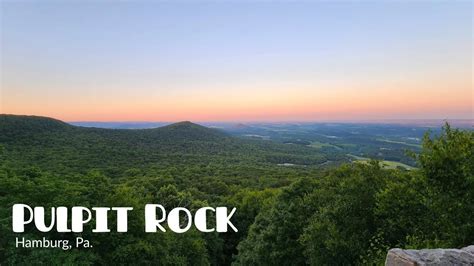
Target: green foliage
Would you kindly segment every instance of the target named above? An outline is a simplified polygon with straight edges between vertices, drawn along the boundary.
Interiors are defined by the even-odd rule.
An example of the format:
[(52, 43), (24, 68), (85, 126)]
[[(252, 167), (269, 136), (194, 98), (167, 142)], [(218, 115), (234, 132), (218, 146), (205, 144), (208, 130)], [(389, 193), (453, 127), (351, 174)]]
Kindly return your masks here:
[[(251, 227), (248, 237), (239, 244), (239, 254), (235, 264), (267, 265), (277, 263), (296, 265), (310, 264), (312, 265), (383, 264), (388, 249), (394, 247), (415, 248), (461, 247), (474, 243), (474, 210), (473, 157), (474, 135), (471, 131), (452, 130), (447, 124), (439, 136), (432, 138), (427, 134), (423, 142), (423, 150), (418, 158), (420, 169), (411, 171), (382, 169), (376, 160), (366, 164), (346, 165), (332, 171), (304, 186), (307, 190), (298, 190), (297, 182), (282, 192), (269, 209), (261, 212)], [(289, 192), (294, 193), (288, 198), (282, 196)]]
[[(89, 264), (226, 265), (291, 265), (382, 264), (388, 248), (459, 247), (474, 243), (474, 135), (472, 131), (462, 131), (445, 126), (438, 136), (425, 136), (420, 154), (416, 157), (419, 168), (411, 171), (382, 168), (377, 160), (362, 164), (343, 165), (332, 169), (323, 169), (318, 165), (328, 159), (318, 149), (294, 144), (279, 144), (271, 141), (238, 139), (218, 131), (186, 122), (155, 129), (137, 130), (114, 130), (75, 127), (49, 118), (0, 115), (0, 263), (5, 265), (22, 264)], [(129, 233), (91, 234), (93, 221), (80, 236), (92, 241), (95, 248), (66, 251), (54, 249), (16, 249), (14, 243), (16, 235), (11, 232), (11, 205), (22, 202), (33, 206), (132, 206), (134, 210), (129, 217)], [(239, 233), (202, 233), (193, 229), (184, 234), (166, 233), (144, 233), (143, 209), (146, 203), (161, 203), (168, 209), (179, 206), (194, 210), (204, 206), (224, 206), (237, 208), (233, 221)], [(42, 235), (28, 226), (24, 238), (74, 239), (77, 234), (53, 232)], [(284, 167), (279, 163), (293, 163), (300, 166)], [(115, 218), (111, 217), (109, 227), (116, 227)]]
[[(33, 206), (133, 206), (134, 210), (129, 217), (129, 233), (91, 234), (88, 227), (81, 236), (93, 240), (93, 250), (77, 250), (88, 254), (81, 263), (108, 264), (114, 263), (125, 264), (203, 264), (226, 265), (231, 263), (238, 243), (245, 238), (249, 227), (263, 207), (271, 204), (280, 187), (288, 185), (299, 177), (317, 174), (319, 167), (287, 168), (277, 166), (276, 162), (291, 160), (298, 162), (318, 161), (322, 157), (311, 148), (301, 148), (255, 140), (243, 140), (229, 136), (219, 131), (184, 122), (156, 129), (138, 130), (112, 130), (76, 127), (48, 118), (0, 115), (0, 144), (2, 148), (0, 156), (0, 205), (9, 207), (0, 209), (0, 262), (7, 264), (41, 262), (51, 264), (75, 263), (76, 254), (64, 255), (69, 253), (35, 249), (29, 250), (14, 248), (15, 235), (11, 233), (11, 207), (14, 203), (24, 203)], [(161, 203), (168, 209), (179, 206), (194, 210), (203, 206), (220, 206), (237, 207), (235, 222), (239, 232), (223, 234), (204, 234), (194, 230), (183, 234), (166, 233), (144, 234), (143, 208), (146, 203)], [(28, 236), (34, 239), (40, 239), (45, 235), (52, 239), (73, 239), (76, 235), (55, 233), (41, 234), (29, 229)], [(117, 226), (112, 216), (108, 227)]]
[(423, 143), (423, 148), (422, 152), (418, 158), (424, 174), (427, 178), (429, 183), (433, 185), (437, 190), (444, 191), (452, 196), (457, 197), (465, 194), (471, 192), (473, 181), (474, 183), (474, 132), (465, 132), (455, 129), (453, 130), (447, 123), (444, 127), (444, 129), (438, 137), (434, 139), (430, 138), (429, 134), (426, 134)]
[(306, 178), (293, 183), (290, 187), (283, 189), (276, 199), (272, 207), (263, 210), (257, 217), (254, 224), (250, 228), (248, 238), (238, 245), (239, 255), (236, 262), (237, 265), (269, 265), (273, 264), (292, 265), (296, 265), (304, 263), (304, 258), (302, 255), (303, 246), (298, 243), (298, 239), (306, 223), (307, 218), (311, 213), (311, 208), (307, 205), (310, 203), (305, 196), (314, 189), (315, 183), (313, 179)]
[(348, 264), (358, 261), (360, 256), (368, 250), (370, 241), (377, 229), (374, 213), (374, 208), (376, 204), (376, 194), (385, 184), (387, 179), (392, 178), (392, 172), (382, 170), (377, 162), (373, 162), (368, 165), (346, 165), (326, 176), (320, 183), (320, 188), (316, 190), (309, 196), (315, 207), (315, 213), (309, 220), (309, 224), (305, 229), (300, 239), (305, 248), (304, 253), (311, 264)]

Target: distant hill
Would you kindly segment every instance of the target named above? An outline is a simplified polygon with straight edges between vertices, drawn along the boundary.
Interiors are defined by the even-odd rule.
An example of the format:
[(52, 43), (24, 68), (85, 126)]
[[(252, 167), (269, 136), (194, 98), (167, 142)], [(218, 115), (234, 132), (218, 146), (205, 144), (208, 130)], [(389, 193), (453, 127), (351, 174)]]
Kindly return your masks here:
[(228, 137), (228, 135), (222, 131), (220, 131), (217, 129), (208, 128), (188, 121), (184, 121), (157, 128), (149, 131), (158, 134), (163, 138), (167, 138), (171, 140), (175, 140), (212, 141), (217, 141), (222, 138)]
[(44, 131), (63, 130), (71, 127), (71, 125), (56, 119), (46, 117), (36, 116), (28, 116), (6, 115), (0, 115), (0, 137), (4, 136), (7, 134), (28, 132), (29, 131), (38, 131), (36, 132)]
[(234, 165), (269, 165), (273, 166), (285, 163), (315, 167), (326, 162), (326, 158), (315, 149), (294, 145), (287, 145), (261, 140), (246, 140), (231, 136), (217, 129), (209, 128), (186, 121), (151, 129), (115, 129), (93, 128), (74, 126), (52, 118), (32, 116), (0, 115), (0, 146), (3, 146), (3, 158), (9, 164), (16, 167), (27, 167), (36, 166), (42, 169), (67, 172), (71, 170), (78, 172), (83, 172), (93, 169), (100, 169), (119, 176), (124, 170), (131, 168), (201, 165), (216, 163), (230, 167)]

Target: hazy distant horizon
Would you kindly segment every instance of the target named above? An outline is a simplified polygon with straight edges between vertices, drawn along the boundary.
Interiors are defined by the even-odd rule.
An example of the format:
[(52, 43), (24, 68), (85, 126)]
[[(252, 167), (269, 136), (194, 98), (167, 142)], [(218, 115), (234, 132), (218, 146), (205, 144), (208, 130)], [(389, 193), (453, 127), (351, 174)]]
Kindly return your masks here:
[(107, 125), (118, 125), (122, 124), (127, 125), (151, 125), (155, 124), (159, 126), (182, 122), (190, 122), (205, 125), (216, 125), (220, 124), (227, 125), (232, 125), (243, 124), (247, 125), (258, 124), (317, 124), (322, 123), (333, 124), (391, 124), (429, 126), (440, 126), (447, 122), (455, 126), (470, 127), (474, 127), (474, 119), (452, 118), (430, 118), (422, 119), (418, 118), (396, 119), (387, 119), (343, 120), (320, 119), (308, 120), (235, 120), (205, 121), (186, 119), (169, 121), (159, 120), (107, 120), (64, 120), (57, 117), (45, 116), (34, 114), (8, 114), (0, 113), (0, 115), (34, 116), (39, 117), (44, 117), (59, 120), (69, 124), (82, 126), (95, 124), (101, 127)]
[(205, 125), (216, 125), (220, 124), (225, 125), (233, 125), (242, 124), (246, 125), (259, 124), (321, 124), (327, 123), (344, 124), (392, 124), (422, 126), (440, 126), (447, 122), (454, 126), (470, 127), (474, 127), (474, 119), (389, 119), (385, 120), (324, 120), (302, 121), (194, 121), (190, 120), (170, 121), (63, 121), (73, 125), (105, 125), (144, 125), (148, 124), (153, 125), (153, 124), (161, 126), (187, 121), (194, 123)]

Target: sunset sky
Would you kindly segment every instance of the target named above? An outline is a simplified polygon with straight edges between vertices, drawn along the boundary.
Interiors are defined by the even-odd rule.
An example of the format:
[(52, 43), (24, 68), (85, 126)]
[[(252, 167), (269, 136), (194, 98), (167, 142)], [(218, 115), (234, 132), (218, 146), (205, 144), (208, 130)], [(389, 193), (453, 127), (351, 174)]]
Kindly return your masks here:
[(473, 48), (472, 23), (473, 7), (471, 1), (423, 1), (412, 3), (407, 1), (325, 2), (196, 2), (180, 3), (145, 1), (131, 2), (95, 1), (1, 1), (1, 64), (0, 113), (42, 115), (69, 121), (290, 121), (413, 119), (472, 119), (474, 102), (473, 87)]

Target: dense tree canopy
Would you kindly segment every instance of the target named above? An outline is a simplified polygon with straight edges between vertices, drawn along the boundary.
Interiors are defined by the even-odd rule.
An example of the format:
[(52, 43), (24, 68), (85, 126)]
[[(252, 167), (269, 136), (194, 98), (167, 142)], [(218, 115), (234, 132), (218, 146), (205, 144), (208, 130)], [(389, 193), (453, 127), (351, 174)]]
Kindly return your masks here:
[[(251, 227), (248, 237), (239, 244), (238, 251), (237, 264), (251, 264), (264, 265), (268, 262), (290, 264), (294, 262), (298, 264), (324, 265), (333, 264), (382, 264), (388, 247), (413, 248), (442, 247), (461, 247), (474, 243), (474, 132), (454, 130), (447, 124), (440, 135), (433, 138), (427, 133), (423, 142), (423, 152), (417, 157), (420, 166), (419, 170), (410, 171), (382, 169), (376, 161), (366, 164), (345, 165), (331, 171), (318, 179), (300, 180), (283, 190), (269, 211), (260, 213)], [(291, 227), (281, 220), (292, 221)], [(291, 200), (284, 197), (292, 193)]]
[[(314, 149), (259, 140), (243, 140), (187, 122), (150, 130), (112, 130), (76, 127), (51, 119), (32, 117), (0, 116), (0, 226), (0, 264), (103, 264), (214, 265), (276, 265), (381, 264), (389, 247), (459, 247), (474, 243), (474, 133), (445, 126), (439, 135), (425, 137), (421, 153), (415, 155), (419, 170), (383, 169), (378, 162), (345, 164), (334, 168), (323, 168), (318, 164), (324, 156)], [(80, 234), (53, 232), (45, 234), (28, 227), (24, 238), (74, 239), (78, 234), (91, 240), (95, 247), (91, 249), (75, 249), (65, 252), (59, 249), (16, 249), (14, 242), (17, 235), (11, 231), (11, 205), (21, 203), (36, 206), (131, 206), (136, 210), (129, 217), (129, 231), (124, 233), (93, 234), (90, 226)], [(168, 209), (182, 206), (194, 211), (203, 206), (220, 206), (237, 207), (234, 220), (239, 233), (202, 233), (194, 229), (182, 234), (144, 232), (143, 209), (146, 203), (161, 203)], [(277, 163), (303, 162), (307, 167), (282, 167)], [(116, 226), (111, 218), (111, 227)]]

